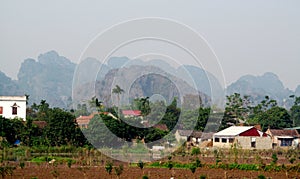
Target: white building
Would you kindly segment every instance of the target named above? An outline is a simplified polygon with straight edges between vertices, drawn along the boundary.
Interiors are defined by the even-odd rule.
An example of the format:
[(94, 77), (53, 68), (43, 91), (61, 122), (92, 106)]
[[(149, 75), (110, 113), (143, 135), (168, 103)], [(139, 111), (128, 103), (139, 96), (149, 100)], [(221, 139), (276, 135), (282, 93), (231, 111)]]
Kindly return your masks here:
[(22, 118), (25, 122), (26, 120), (26, 96), (0, 96), (0, 115), (6, 118)]
[(213, 146), (215, 147), (228, 148), (232, 147), (234, 143), (244, 149), (272, 149), (272, 145), (271, 138), (265, 133), (259, 130), (253, 126), (232, 126), (230, 127), (225, 129), (214, 134), (213, 137)]

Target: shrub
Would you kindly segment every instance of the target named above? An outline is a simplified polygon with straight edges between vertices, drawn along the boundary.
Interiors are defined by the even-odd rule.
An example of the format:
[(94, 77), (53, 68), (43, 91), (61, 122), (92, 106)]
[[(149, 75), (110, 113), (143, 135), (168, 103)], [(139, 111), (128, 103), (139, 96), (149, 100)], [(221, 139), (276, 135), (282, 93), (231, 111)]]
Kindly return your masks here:
[(113, 166), (111, 162), (107, 162), (105, 166), (105, 168), (106, 172), (110, 175), (112, 171)]
[(25, 163), (24, 162), (20, 162), (19, 165), (22, 170), (25, 166)]
[(266, 178), (263, 174), (259, 174), (261, 175), (258, 175), (258, 179), (266, 179)]
[(119, 167), (114, 167), (115, 172), (118, 178), (119, 178), (123, 171), (123, 165), (119, 165)]
[(170, 171), (173, 167), (173, 164), (170, 160), (167, 165), (167, 166), (169, 169)]
[(142, 179), (148, 179), (150, 178), (146, 175), (144, 175), (143, 174)]
[(196, 147), (195, 146), (192, 150), (191, 155), (199, 155), (200, 153), (200, 148)]
[(201, 167), (202, 165), (200, 160), (199, 159), (198, 157), (195, 162), (196, 167)]
[(190, 169), (192, 173), (195, 173), (197, 167), (194, 165), (190, 165), (189, 169)]
[(13, 171), (17, 168), (13, 166), (0, 166), (0, 176), (1, 174), (2, 178), (5, 178), (6, 175), (11, 175), (12, 177)]
[(292, 165), (296, 159), (293, 157), (289, 159), (289, 161)]
[(272, 160), (271, 164), (274, 165), (277, 163), (278, 159), (277, 155), (278, 154), (274, 153), (272, 155)]
[(160, 163), (158, 162), (152, 162), (154, 163), (150, 164), (150, 166), (155, 167), (159, 167), (160, 165)]
[(202, 175), (201, 174), (200, 179), (206, 179), (206, 175)]
[(67, 160), (67, 165), (70, 169), (71, 168), (72, 162), (72, 160)]
[(138, 167), (142, 170), (144, 167), (144, 163), (140, 160), (137, 164)]
[(219, 162), (221, 162), (219, 151), (216, 149), (213, 151), (216, 161), (216, 165), (218, 165)]

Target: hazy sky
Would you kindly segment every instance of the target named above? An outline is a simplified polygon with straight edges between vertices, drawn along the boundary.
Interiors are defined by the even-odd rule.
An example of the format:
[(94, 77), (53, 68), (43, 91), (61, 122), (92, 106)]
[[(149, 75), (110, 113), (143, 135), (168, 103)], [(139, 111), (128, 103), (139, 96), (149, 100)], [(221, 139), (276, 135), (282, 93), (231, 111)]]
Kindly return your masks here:
[(81, 53), (90, 41), (101, 31), (117, 23), (135, 18), (148, 17), (160, 17), (173, 19), (183, 23), (193, 28), (205, 38), (214, 50), (219, 59), (223, 69), (227, 84), (236, 80), (241, 76), (247, 74), (260, 75), (269, 71), (276, 73), (287, 88), (293, 89), (300, 84), (300, 1), (296, 0), (278, 1), (274, 0), (270, 1), (253, 0), (249, 1), (178, 1), (174, 0), (168, 1), (159, 0), (143, 1), (139, 0), (117, 1), (69, 1), (65, 0), (51, 1), (28, 0), (24, 1), (0, 0), (0, 70), (4, 72), (9, 76), (16, 80), (17, 73), (23, 60), (27, 58), (32, 58), (36, 59), (39, 54), (53, 50), (77, 63)]

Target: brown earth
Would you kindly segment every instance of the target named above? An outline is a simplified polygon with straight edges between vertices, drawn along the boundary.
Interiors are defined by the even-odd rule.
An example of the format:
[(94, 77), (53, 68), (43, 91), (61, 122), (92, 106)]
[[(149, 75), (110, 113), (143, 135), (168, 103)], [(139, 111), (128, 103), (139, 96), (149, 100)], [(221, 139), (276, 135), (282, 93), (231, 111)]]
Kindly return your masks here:
[[(262, 174), (268, 178), (269, 177), (273, 179), (296, 178), (300, 178), (300, 173), (294, 172), (284, 172), (286, 171), (276, 172), (250, 171), (234, 170), (213, 169), (207, 168), (198, 168), (194, 174), (188, 169), (174, 169), (170, 170), (165, 168), (144, 168), (142, 171), (139, 167), (134, 167), (124, 166), (124, 170), (120, 177), (124, 179), (141, 179), (143, 175), (147, 175), (151, 179), (170, 179), (173, 175), (174, 179), (180, 178), (183, 179), (189, 179), (198, 178), (202, 175), (206, 175), (206, 178), (257, 178), (258, 175)], [(35, 177), (39, 179), (50, 179), (57, 178), (66, 179), (73, 178), (82, 179), (80, 178), (87, 179), (93, 178), (102, 179), (113, 179), (117, 178), (114, 169), (111, 175), (108, 174), (103, 166), (83, 167), (73, 165), (70, 169), (65, 165), (54, 166), (50, 166), (45, 164), (46, 165), (26, 165), (24, 169), (18, 168), (14, 171), (12, 176), (6, 176), (6, 178), (16, 178), (29, 179)]]

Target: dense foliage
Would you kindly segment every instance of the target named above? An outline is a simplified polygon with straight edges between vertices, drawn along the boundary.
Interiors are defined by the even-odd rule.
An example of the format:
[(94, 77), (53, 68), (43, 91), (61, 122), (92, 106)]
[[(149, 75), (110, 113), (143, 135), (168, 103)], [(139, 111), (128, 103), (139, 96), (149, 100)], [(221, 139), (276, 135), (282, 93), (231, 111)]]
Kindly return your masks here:
[[(1, 116), (0, 115), (1, 136), (6, 138), (8, 145), (13, 145), (17, 140), (21, 141), (23, 145), (32, 146), (46, 145), (49, 146), (58, 146), (65, 145), (82, 146), (87, 144), (87, 142), (81, 131), (78, 127), (73, 114), (67, 111), (57, 108), (50, 108), (46, 101), (42, 100), (39, 105), (33, 104), (31, 108), (28, 109), (27, 116), (27, 120), (25, 121), (17, 118), (13, 119), (7, 119)], [(39, 126), (33, 122), (36, 121), (43, 122), (47, 125), (43, 126)]]
[[(148, 97), (134, 100), (132, 104), (134, 109), (138, 109), (142, 111), (142, 119), (148, 121), (151, 127), (144, 127), (133, 126), (121, 120), (123, 116), (118, 116), (118, 110), (116, 107), (110, 108), (104, 108), (101, 101), (94, 97), (91, 103), (95, 103), (95, 107), (100, 113), (94, 116), (90, 122), (87, 129), (80, 129), (75, 120), (75, 115), (87, 115), (91, 113), (84, 104), (78, 106), (78, 110), (68, 111), (57, 108), (51, 108), (45, 100), (42, 100), (40, 104), (34, 104), (27, 109), (27, 118), (26, 122), (19, 119), (6, 119), (0, 116), (0, 124), (1, 128), (0, 133), (2, 144), (0, 147), (4, 145), (12, 146), (18, 140), (22, 142), (22, 145), (31, 146), (60, 146), (64, 145), (81, 146), (90, 145), (83, 134), (83, 132), (94, 146), (104, 146), (115, 145), (112, 138), (106, 137), (114, 135), (125, 141), (139, 140), (148, 143), (165, 137), (165, 141), (175, 141), (175, 137), (170, 132), (177, 123), (180, 116), (182, 121), (181, 129), (193, 129), (203, 131), (208, 121), (208, 117), (212, 119), (210, 123), (211, 127), (218, 126), (222, 129), (240, 123), (247, 125), (251, 125), (260, 124), (264, 132), (268, 127), (278, 129), (296, 126), (300, 124), (300, 97), (291, 96), (295, 101), (290, 110), (278, 106), (276, 101), (267, 96), (258, 105), (253, 105), (247, 96), (243, 97), (237, 93), (227, 97), (228, 102), (226, 104), (224, 115), (220, 113), (215, 113), (210, 107), (201, 107), (198, 109), (181, 109), (178, 106), (176, 97), (168, 106), (163, 102), (159, 101), (154, 102), (150, 102)], [(158, 124), (167, 126), (167, 130), (155, 128), (153, 124)], [(108, 112), (118, 117), (116, 119), (102, 112)], [(37, 121), (46, 123), (46, 126), (37, 126)], [(223, 116), (222, 122), (216, 119), (213, 118), (217, 116)], [(141, 120), (133, 118), (129, 120), (136, 120), (141, 124)], [(116, 95), (121, 95), (120, 89), (116, 93)]]

